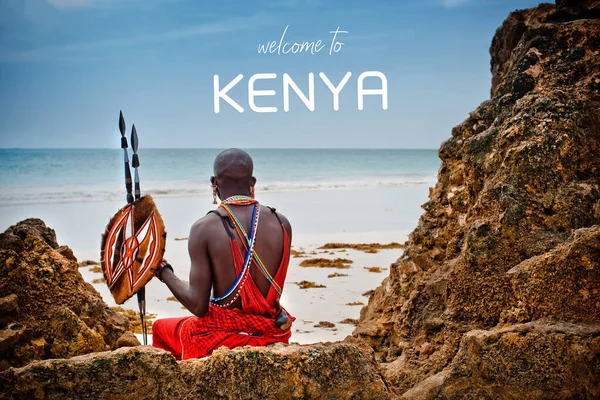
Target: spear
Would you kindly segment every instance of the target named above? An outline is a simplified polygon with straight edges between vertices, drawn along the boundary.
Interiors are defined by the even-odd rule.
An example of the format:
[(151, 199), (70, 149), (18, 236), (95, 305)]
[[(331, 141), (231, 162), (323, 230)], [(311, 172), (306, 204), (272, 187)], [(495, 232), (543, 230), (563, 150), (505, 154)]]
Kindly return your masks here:
[(139, 157), (137, 153), (139, 144), (138, 139), (137, 132), (134, 123), (132, 127), (131, 139), (132, 151), (133, 149), (132, 163), (135, 173), (134, 177), (135, 189), (135, 200), (140, 199), (140, 183), (139, 178), (138, 167), (140, 166)]
[[(132, 161), (132, 165), (134, 169), (135, 196), (135, 200), (140, 199), (141, 195), (138, 168), (140, 166), (139, 157), (137, 153), (139, 144), (138, 137), (135, 125), (132, 125), (131, 140), (131, 144), (133, 152)], [(143, 338), (144, 345), (147, 345), (147, 327), (145, 319), (146, 312), (145, 291), (145, 287), (140, 288), (137, 293), (137, 294)]]
[(127, 195), (127, 203), (133, 203), (132, 187), (131, 170), (130, 172), (129, 159), (127, 149), (128, 145), (127, 143), (127, 139), (125, 135), (126, 130), (126, 126), (122, 111), (120, 111), (119, 122), (119, 129), (122, 137), (121, 140), (121, 147), (124, 151), (124, 159), (125, 179), (125, 183)]

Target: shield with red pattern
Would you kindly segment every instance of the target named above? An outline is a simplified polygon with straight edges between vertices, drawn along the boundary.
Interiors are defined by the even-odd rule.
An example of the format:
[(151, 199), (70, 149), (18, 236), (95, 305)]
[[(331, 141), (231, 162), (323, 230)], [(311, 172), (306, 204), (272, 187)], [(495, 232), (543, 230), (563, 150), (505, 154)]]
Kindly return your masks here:
[(101, 248), (101, 265), (105, 279), (111, 293), (117, 304), (122, 304), (140, 290), (151, 280), (159, 266), (165, 252), (166, 234), (163, 221), (151, 196), (147, 195), (121, 208), (110, 221), (102, 237)]

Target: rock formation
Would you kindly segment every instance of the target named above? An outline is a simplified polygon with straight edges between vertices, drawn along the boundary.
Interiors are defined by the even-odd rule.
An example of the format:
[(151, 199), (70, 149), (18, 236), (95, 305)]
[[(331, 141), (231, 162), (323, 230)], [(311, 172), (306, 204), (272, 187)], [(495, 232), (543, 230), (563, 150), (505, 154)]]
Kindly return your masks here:
[(407, 398), (600, 398), (600, 1), (571, 1), (513, 12), (495, 34), (491, 47), (492, 97), (477, 107), (440, 147), (441, 168), (418, 225), (410, 236), (404, 254), (392, 267), (390, 273), (362, 311), (360, 323), (354, 334), (372, 345), (393, 390)]
[[(0, 374), (0, 399), (120, 398), (125, 399), (156, 398), (232, 399), (261, 398), (388, 399), (390, 394), (371, 348), (353, 337), (341, 342), (309, 346), (279, 345), (260, 348), (224, 349), (215, 351), (213, 357), (177, 363), (170, 353), (150, 347), (124, 347), (140, 345), (138, 341), (127, 329), (127, 319), (108, 308), (94, 288), (83, 280), (78, 270), (78, 263), (68, 247), (58, 247), (54, 231), (39, 220), (29, 219), (11, 227), (0, 235), (0, 359), (2, 368)], [(120, 350), (106, 351), (124, 346)]]
[(35, 362), (21, 368), (8, 370), (4, 377), (4, 395), (17, 399), (63, 399), (67, 392), (71, 398), (118, 399), (217, 399), (248, 399), (265, 398), (288, 399), (389, 399), (390, 395), (370, 349), (356, 339), (349, 338), (343, 342), (306, 346), (281, 344), (265, 347), (216, 350), (212, 356), (200, 359), (177, 362), (168, 352), (150, 347), (139, 347), (125, 348), (110, 352), (96, 353), (72, 358), (68, 360), (50, 360)]
[(0, 371), (12, 366), (21, 366), (33, 360), (68, 357), (98, 351), (103, 351), (117, 348), (117, 341), (128, 329), (128, 322), (124, 317), (108, 308), (97, 291), (81, 277), (76, 259), (69, 247), (57, 245), (55, 231), (47, 227), (41, 220), (29, 219), (16, 224), (0, 234)]

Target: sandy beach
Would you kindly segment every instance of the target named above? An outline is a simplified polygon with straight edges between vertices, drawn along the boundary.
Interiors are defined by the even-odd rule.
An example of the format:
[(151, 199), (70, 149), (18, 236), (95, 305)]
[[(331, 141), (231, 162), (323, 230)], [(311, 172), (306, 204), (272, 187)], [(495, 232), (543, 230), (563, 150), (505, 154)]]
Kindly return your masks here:
[[(348, 320), (358, 319), (362, 306), (367, 303), (369, 297), (365, 293), (376, 288), (389, 273), (389, 265), (403, 253), (401, 249), (378, 250), (375, 254), (352, 249), (325, 250), (318, 248), (328, 243), (336, 242), (353, 243), (389, 243), (390, 241), (403, 242), (407, 236), (405, 232), (372, 232), (368, 233), (352, 233), (309, 235), (300, 235), (294, 239), (293, 249), (306, 254), (301, 256), (292, 256), (282, 298), (282, 304), (297, 319), (294, 323), (291, 341), (303, 344), (342, 339), (354, 330), (354, 324)], [(153, 279), (147, 286), (147, 312), (158, 318), (192, 315), (176, 301), (167, 287), (157, 279)], [(184, 279), (189, 275), (189, 259), (187, 253), (187, 241), (170, 239), (167, 243), (169, 260), (174, 266), (177, 275)], [(101, 272), (92, 272), (94, 267), (80, 267), (84, 279), (95, 287), (110, 306), (116, 306), (102, 278)], [(301, 267), (300, 263), (304, 260), (315, 258), (335, 259), (341, 258), (353, 261), (346, 268)], [(136, 299), (129, 299), (122, 308), (137, 310)], [(303, 281), (312, 282), (316, 285), (326, 286), (302, 289), (298, 284)], [(381, 271), (369, 272), (369, 267), (379, 267)], [(344, 276), (328, 277), (334, 274), (339, 274)], [(330, 328), (328, 323), (335, 324)], [(321, 322), (324, 326), (316, 326)]]
[[(305, 253), (300, 257), (292, 256), (283, 296), (282, 303), (296, 319), (291, 340), (302, 344), (343, 339), (354, 330), (353, 320), (359, 317), (361, 308), (368, 300), (367, 292), (376, 288), (389, 273), (390, 264), (402, 255), (402, 248), (388, 249), (370, 253), (353, 249), (324, 250), (318, 248), (328, 243), (404, 243), (411, 227), (417, 223), (421, 205), (426, 199), (427, 187), (423, 185), (402, 187), (369, 189), (349, 189), (258, 193), (261, 203), (275, 206), (290, 219), (293, 229), (292, 250)], [(61, 203), (0, 207), (1, 230), (27, 217), (39, 217), (56, 230), (59, 242), (70, 246), (80, 262), (86, 260), (99, 261), (100, 236), (111, 215), (122, 205), (118, 202), (101, 201), (84, 203)], [(211, 196), (155, 198), (164, 219), (168, 234), (166, 256), (180, 278), (186, 279), (189, 274), (189, 260), (186, 241), (191, 224), (214, 207)], [(172, 295), (166, 286), (155, 278), (147, 285), (147, 312), (157, 318), (191, 315), (176, 301), (168, 300)], [(99, 272), (92, 267), (80, 267), (84, 279), (95, 287), (109, 306), (116, 306)], [(312, 258), (343, 259), (351, 260), (344, 269), (300, 266), (301, 261)], [(121, 307), (137, 311), (136, 299), (130, 299)], [(324, 287), (301, 288), (298, 284), (303, 281)], [(330, 277), (334, 273), (342, 275)]]

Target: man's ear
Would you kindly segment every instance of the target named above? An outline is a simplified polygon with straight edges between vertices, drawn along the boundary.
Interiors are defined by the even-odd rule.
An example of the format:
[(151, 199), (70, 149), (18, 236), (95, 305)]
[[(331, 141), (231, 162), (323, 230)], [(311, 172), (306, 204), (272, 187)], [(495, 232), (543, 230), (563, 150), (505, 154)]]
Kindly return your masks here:
[(251, 186), (252, 187), (254, 187), (256, 185), (257, 179), (253, 176), (251, 180), (252, 181)]
[(212, 177), (211, 175), (210, 180), (211, 185), (215, 185), (216, 183), (216, 179), (213, 175)]

